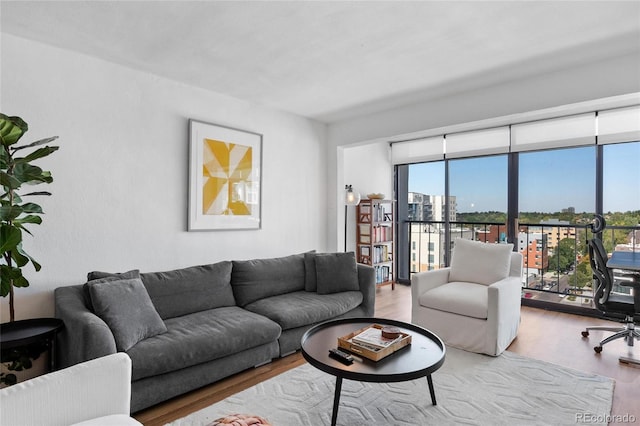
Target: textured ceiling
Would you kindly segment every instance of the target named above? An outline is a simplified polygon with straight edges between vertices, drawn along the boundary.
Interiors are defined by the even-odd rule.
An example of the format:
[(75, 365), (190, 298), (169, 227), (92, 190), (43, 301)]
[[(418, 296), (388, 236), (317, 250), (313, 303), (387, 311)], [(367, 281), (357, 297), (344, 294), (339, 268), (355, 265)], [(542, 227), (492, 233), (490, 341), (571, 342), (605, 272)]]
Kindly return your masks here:
[(1, 1), (1, 31), (94, 56), (147, 72), (257, 103), (327, 122), (332, 122), (437, 97), (629, 53), (637, 54), (640, 62), (640, 1), (634, 1), (530, 1), (489, 2), (435, 1), (393, 2), (317, 1), (260, 2), (220, 1)]

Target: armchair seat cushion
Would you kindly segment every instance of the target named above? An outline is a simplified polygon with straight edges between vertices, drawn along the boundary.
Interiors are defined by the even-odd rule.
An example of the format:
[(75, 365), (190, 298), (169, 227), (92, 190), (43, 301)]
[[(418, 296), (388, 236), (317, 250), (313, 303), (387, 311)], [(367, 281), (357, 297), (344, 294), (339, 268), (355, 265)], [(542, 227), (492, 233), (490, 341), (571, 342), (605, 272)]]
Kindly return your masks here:
[(488, 316), (488, 286), (480, 284), (465, 282), (450, 282), (430, 290), (420, 295), (418, 301), (419, 305), (429, 308), (464, 316), (486, 320)]

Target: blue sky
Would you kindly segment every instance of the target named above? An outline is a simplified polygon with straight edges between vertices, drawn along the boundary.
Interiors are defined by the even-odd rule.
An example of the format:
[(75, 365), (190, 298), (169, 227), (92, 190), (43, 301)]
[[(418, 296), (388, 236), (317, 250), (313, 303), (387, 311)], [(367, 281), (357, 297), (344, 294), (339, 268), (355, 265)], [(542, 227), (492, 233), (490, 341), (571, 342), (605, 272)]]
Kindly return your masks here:
[[(556, 212), (568, 207), (574, 207), (577, 212), (593, 212), (595, 208), (595, 147), (587, 147), (520, 153), (519, 198), (520, 212)], [(507, 155), (455, 160), (450, 161), (450, 190), (457, 198), (458, 212), (493, 211), (507, 212)], [(604, 211), (621, 212), (640, 209), (640, 142), (609, 145), (604, 147)], [(409, 191), (435, 195), (444, 194), (444, 162), (411, 165), (409, 169)]]

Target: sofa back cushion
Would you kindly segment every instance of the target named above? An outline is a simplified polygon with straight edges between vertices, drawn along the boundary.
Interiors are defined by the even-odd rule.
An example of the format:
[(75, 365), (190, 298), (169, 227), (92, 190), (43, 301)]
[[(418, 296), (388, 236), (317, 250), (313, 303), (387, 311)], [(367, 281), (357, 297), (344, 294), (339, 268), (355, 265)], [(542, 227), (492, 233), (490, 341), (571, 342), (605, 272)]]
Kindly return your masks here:
[(250, 303), (264, 298), (288, 293), (305, 289), (305, 274), (304, 253), (277, 258), (233, 261), (233, 267), (231, 283), (236, 301), (239, 306), (243, 307)]
[(163, 319), (171, 318), (205, 310), (228, 306), (235, 306), (235, 301), (230, 282), (232, 265), (228, 260), (213, 264), (196, 266), (162, 272), (141, 273), (141, 278), (157, 311)]
[(327, 294), (360, 290), (358, 278), (357, 266), (354, 252), (349, 252), (341, 253), (317, 253), (314, 257), (316, 290), (318, 294)]

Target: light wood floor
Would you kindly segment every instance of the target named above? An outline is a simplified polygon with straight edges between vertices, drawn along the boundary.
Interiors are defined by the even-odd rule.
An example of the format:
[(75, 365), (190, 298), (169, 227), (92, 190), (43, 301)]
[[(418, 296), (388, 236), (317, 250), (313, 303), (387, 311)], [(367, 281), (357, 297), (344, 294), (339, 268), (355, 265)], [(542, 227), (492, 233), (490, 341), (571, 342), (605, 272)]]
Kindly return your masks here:
[[(617, 325), (607, 321), (527, 307), (522, 307), (522, 320), (518, 336), (508, 350), (518, 354), (564, 366), (613, 378), (616, 381), (612, 411), (612, 416), (621, 416), (620, 422), (612, 421), (611, 424), (630, 424), (622, 416), (635, 418), (635, 423), (640, 424), (640, 368), (620, 363), (617, 357), (626, 355), (640, 360), (640, 351), (637, 347), (630, 348), (621, 340), (606, 344), (602, 353), (598, 355), (593, 351), (593, 346), (609, 332), (592, 331), (588, 339), (581, 337), (581, 331), (588, 325)], [(290, 369), (306, 363), (298, 351), (297, 353), (274, 361), (266, 365), (243, 372), (211, 385), (189, 393), (135, 414), (137, 420), (148, 426), (161, 425), (180, 418)], [(377, 290), (376, 307), (376, 316), (410, 322), (410, 287), (397, 284), (394, 291), (388, 286)]]

